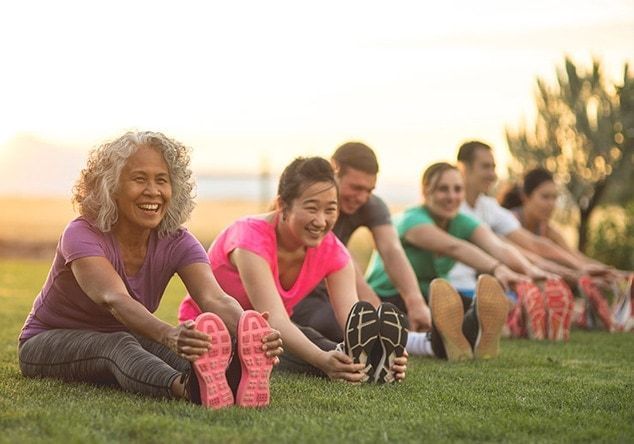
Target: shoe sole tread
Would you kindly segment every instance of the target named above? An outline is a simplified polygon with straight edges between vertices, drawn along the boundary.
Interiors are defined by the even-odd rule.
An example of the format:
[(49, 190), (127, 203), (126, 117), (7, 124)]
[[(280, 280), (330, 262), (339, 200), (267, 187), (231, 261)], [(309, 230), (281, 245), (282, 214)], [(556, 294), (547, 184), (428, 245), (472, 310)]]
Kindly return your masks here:
[(237, 347), (241, 365), (241, 376), (236, 395), (236, 405), (243, 407), (263, 407), (270, 404), (270, 388), (269, 384), (273, 363), (272, 358), (267, 357), (262, 349), (262, 338), (272, 331), (270, 326), (260, 313), (248, 309), (240, 318), (238, 326), (238, 338)]
[(462, 301), (456, 290), (445, 281), (436, 279), (430, 285), (430, 306), (432, 318), (435, 327), (440, 335), (442, 341), (446, 352), (448, 362), (469, 360), (473, 358), (473, 354), (471, 346), (462, 331), (462, 325), (464, 318), (464, 311)]
[(218, 316), (212, 313), (203, 313), (195, 319), (195, 329), (205, 333), (210, 337), (211, 346), (208, 352), (204, 354), (192, 364), (199, 384), (201, 404), (212, 409), (219, 409), (233, 405), (234, 401), (233, 395), (226, 378), (226, 371), (231, 355), (232, 344), (230, 335), (223, 322)]
[(474, 354), (477, 359), (490, 359), (498, 356), (500, 347), (500, 339), (503, 327), (506, 321), (509, 306), (504, 291), (496, 279), (489, 275), (481, 275), (478, 280), (476, 290), (476, 311), (479, 324), (479, 332), (474, 350)]

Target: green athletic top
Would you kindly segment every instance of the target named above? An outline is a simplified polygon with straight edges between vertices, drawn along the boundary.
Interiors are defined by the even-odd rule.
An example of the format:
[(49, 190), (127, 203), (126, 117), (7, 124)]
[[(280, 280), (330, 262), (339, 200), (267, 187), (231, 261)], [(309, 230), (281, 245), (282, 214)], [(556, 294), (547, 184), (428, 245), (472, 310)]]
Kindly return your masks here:
[[(456, 262), (453, 258), (446, 256), (440, 256), (429, 251), (420, 249), (405, 240), (406, 233), (415, 226), (435, 223), (426, 207), (419, 205), (407, 208), (404, 212), (394, 217), (394, 222), (398, 235), (407, 257), (413, 268), (423, 295), (428, 296), (428, 290), (431, 280), (438, 277), (446, 278), (449, 272)], [(389, 297), (399, 294), (386, 274), (382, 260), (375, 250), (372, 255), (366, 276), (366, 280), (379, 297)], [(480, 223), (465, 214), (458, 213), (450, 222), (447, 230), (448, 234), (463, 240), (468, 240)]]

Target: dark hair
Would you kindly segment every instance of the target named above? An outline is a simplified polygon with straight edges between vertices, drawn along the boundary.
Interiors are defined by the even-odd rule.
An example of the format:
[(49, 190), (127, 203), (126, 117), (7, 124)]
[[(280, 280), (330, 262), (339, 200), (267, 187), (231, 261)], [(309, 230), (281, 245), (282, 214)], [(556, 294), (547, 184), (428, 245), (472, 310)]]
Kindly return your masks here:
[(458, 151), (457, 160), (465, 164), (472, 165), (475, 157), (475, 154), (478, 149), (484, 149), (492, 151), (490, 146), (482, 142), (474, 140), (475, 141), (469, 141), (464, 143), (460, 146)]
[(378, 162), (375, 154), (371, 148), (364, 144), (359, 142), (348, 142), (338, 147), (332, 157), (332, 159), (336, 162), (339, 169), (339, 175), (344, 175), (348, 167), (349, 168), (359, 170), (368, 174), (376, 175), (379, 170)]
[(524, 177), (522, 190), (525, 196), (530, 196), (534, 191), (537, 188), (542, 184), (546, 182), (554, 182), (552, 174), (548, 171), (542, 168), (536, 168), (526, 173)]
[(498, 200), (501, 206), (505, 208), (510, 209), (516, 208), (522, 206), (522, 191), (519, 185), (511, 183), (501, 190)]
[(536, 168), (524, 174), (523, 184), (521, 188), (517, 183), (502, 193), (500, 200), (501, 207), (502, 206), (509, 209), (521, 206), (522, 204), (522, 196), (529, 196), (542, 184), (546, 182), (554, 182), (554, 178), (550, 172), (542, 168)]
[(444, 162), (438, 162), (440, 163), (435, 163), (426, 168), (423, 174), (421, 184), (423, 192), (427, 188), (431, 188), (431, 192), (435, 187), (435, 185), (438, 180), (446, 171), (453, 170), (457, 170), (457, 166)]
[(281, 175), (279, 180), (277, 193), (283, 204), (289, 207), (292, 205), (292, 201), (298, 197), (306, 188), (315, 183), (320, 182), (330, 182), (338, 190), (331, 164), (326, 159), (319, 157), (311, 157), (307, 158), (299, 157), (293, 160), (284, 170)]

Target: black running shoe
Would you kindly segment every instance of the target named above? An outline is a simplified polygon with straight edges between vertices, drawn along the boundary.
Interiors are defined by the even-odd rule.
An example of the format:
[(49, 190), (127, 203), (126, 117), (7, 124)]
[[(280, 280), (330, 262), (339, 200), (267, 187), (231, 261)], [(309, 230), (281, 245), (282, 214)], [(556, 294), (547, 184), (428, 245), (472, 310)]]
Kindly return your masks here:
[(369, 375), (373, 375), (372, 369), (372, 365), (369, 358), (377, 342), (379, 333), (379, 321), (377, 313), (369, 302), (360, 301), (354, 304), (348, 316), (346, 323), (344, 342), (345, 353), (353, 359), (354, 363), (361, 363), (366, 365), (365, 372)]
[(390, 303), (382, 303), (378, 310), (379, 326), (379, 340), (382, 350), (382, 356), (374, 373), (373, 381), (377, 383), (392, 383), (395, 379), (394, 374), (391, 370), (395, 358), (403, 356), (407, 340), (409, 324), (406, 316), (394, 305)]
[(201, 405), (201, 400), (199, 386), (193, 367), (191, 367), (189, 371), (182, 373), (179, 379), (179, 383), (184, 386), (185, 394), (186, 399), (195, 404)]

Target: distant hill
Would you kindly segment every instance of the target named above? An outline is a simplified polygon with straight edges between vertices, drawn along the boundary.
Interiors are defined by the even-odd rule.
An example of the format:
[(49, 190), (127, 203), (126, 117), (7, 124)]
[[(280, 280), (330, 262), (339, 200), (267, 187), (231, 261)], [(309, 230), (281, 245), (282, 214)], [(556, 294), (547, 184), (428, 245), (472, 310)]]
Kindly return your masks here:
[(57, 145), (44, 141), (34, 136), (26, 134), (17, 136), (0, 146), (0, 191), (0, 195), (29, 196), (70, 196), (72, 187), (78, 175), (86, 160), (87, 152), (82, 152), (76, 148)]
[[(74, 184), (85, 164), (90, 146), (83, 150), (73, 146), (64, 146), (46, 141), (29, 134), (17, 136), (0, 147), (0, 196), (11, 197), (56, 197), (69, 198)], [(199, 199), (234, 199), (264, 201), (270, 201), (275, 194), (278, 180), (277, 174), (263, 175), (248, 173), (210, 171), (204, 172), (204, 164), (200, 171), (192, 164), (197, 182), (196, 194)], [(402, 205), (417, 202), (419, 194), (417, 182), (411, 183), (404, 181), (390, 181), (379, 179), (376, 192), (391, 205)]]

